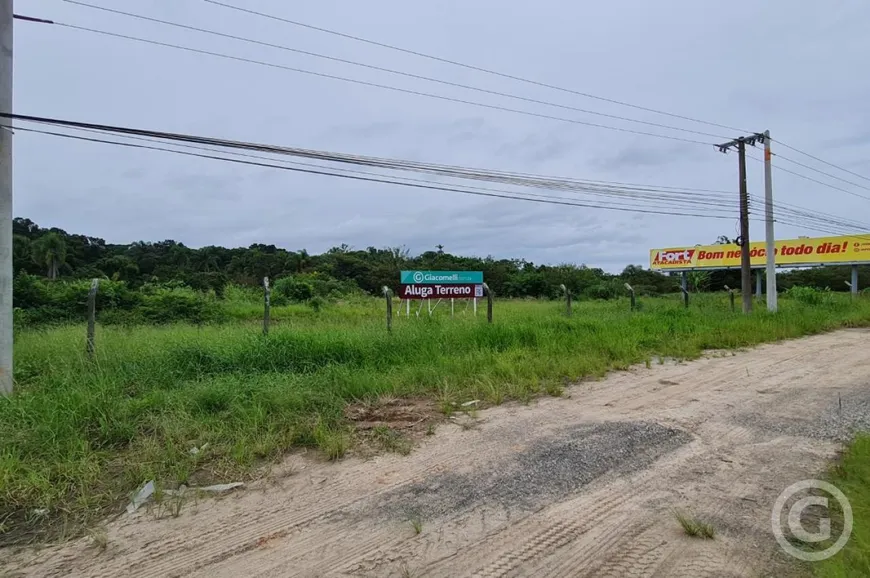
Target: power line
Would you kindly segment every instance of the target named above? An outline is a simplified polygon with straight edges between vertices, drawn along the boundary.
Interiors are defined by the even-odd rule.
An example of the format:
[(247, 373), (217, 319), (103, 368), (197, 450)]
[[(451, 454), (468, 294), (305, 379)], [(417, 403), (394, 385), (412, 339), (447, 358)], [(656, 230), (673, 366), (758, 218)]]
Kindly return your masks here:
[[(288, 164), (312, 167), (321, 170), (329, 170), (383, 177), (387, 175), (363, 171), (343, 169), (318, 165), (310, 163), (304, 163), (273, 159), (268, 157), (240, 153), (229, 151), (218, 151), (204, 147), (172, 143), (173, 146), (202, 150), (209, 152), (254, 158), (275, 162), (280, 162)], [(690, 207), (681, 208), (694, 208), (699, 205), (716, 207), (717, 211), (722, 212), (724, 207), (730, 207), (731, 203), (696, 201), (678, 200), (660, 204), (647, 202), (643, 207), (658, 207), (668, 209), (676, 208), (676, 202), (683, 205), (690, 203)], [(614, 198), (620, 198), (624, 196), (609, 190), (591, 190), (586, 190), (583, 194), (607, 196)], [(160, 144), (167, 144), (157, 140), (124, 135), (125, 138), (149, 142), (156, 142)], [(522, 192), (517, 194), (552, 199), (563, 199), (566, 197), (556, 197)], [(502, 190), (463, 185), (464, 188), (486, 191), (507, 192)], [(406, 177), (396, 177), (390, 176), (390, 178), (400, 178), (404, 180), (428, 183), (433, 182), (425, 180)], [(24, 130), (57, 136), (61, 135), (57, 133), (20, 128), (17, 130)], [(637, 207), (637, 203), (627, 205), (623, 204), (620, 206)], [(75, 129), (90, 132), (99, 132), (88, 129)], [(658, 197), (649, 197), (654, 200), (662, 200)], [(637, 198), (631, 196), (633, 191), (629, 191), (629, 198)]]
[[(634, 184), (622, 186), (604, 181), (589, 181), (524, 174), (419, 162), (326, 152), (180, 134), (30, 116), (1, 114), (1, 117), (94, 132), (122, 135), (126, 138), (146, 137), (176, 142), (206, 144), (225, 148), (250, 150), (283, 155), (297, 156), (331, 162), (346, 163), (397, 170), (421, 172), (447, 177), (488, 181), (533, 188), (545, 188), (596, 195), (629, 198), (641, 201), (659, 200), (669, 202), (671, 207), (688, 202), (693, 206), (730, 207), (731, 194), (725, 191), (710, 191), (706, 197), (687, 193), (693, 190), (682, 187), (658, 187)], [(819, 214), (800, 207), (782, 203), (782, 211), (800, 219), (842, 227), (870, 229), (867, 225), (849, 221), (833, 215)], [(717, 194), (723, 197), (721, 201), (712, 196)], [(314, 164), (317, 169), (325, 168)]]
[(245, 37), (165, 20), (82, 2), (78, 0), (63, 0), (67, 3), (150, 22), (253, 44), (282, 50), (313, 57), (406, 77), (518, 100), (628, 122), (716, 138), (728, 138), (720, 135), (683, 128), (580, 108), (571, 106), (478, 87), (407, 72), (305, 50), (284, 45), (267, 42)]
[(865, 176), (844, 168), (825, 160), (813, 155), (800, 150), (780, 141), (773, 139), (776, 142), (782, 146), (816, 161), (857, 177), (870, 181), (870, 177)]
[(275, 63), (238, 56), (140, 37), (55, 21), (52, 23), (58, 26), (137, 42), (144, 43), (251, 64), (350, 83), (424, 97), (517, 114), (620, 132), (708, 146), (712, 143), (697, 140), (618, 127), (528, 111), (420, 91), (344, 77), (336, 75), (292, 67)]
[(122, 142), (60, 133), (15, 127), (15, 130), (23, 130), (53, 136), (118, 146), (168, 152), (188, 156), (261, 167), (274, 168), (302, 173), (343, 178), (361, 181), (398, 185), (423, 189), (436, 190), (488, 197), (558, 205), (621, 211), (625, 212), (721, 219), (730, 219), (734, 217), (701, 214), (695, 213), (679, 213), (671, 211), (659, 211), (603, 205), (598, 205), (561, 200), (557, 197), (549, 198), (532, 198), (521, 196), (516, 196), (509, 191), (497, 192), (486, 192), (469, 190), (432, 184), (409, 183), (386, 179), (381, 179), (339, 174), (321, 170), (305, 169), (274, 164), (237, 159), (176, 150), (160, 147)]
[[(827, 183), (818, 180), (803, 174), (779, 166), (773, 165), (778, 170), (790, 174), (829, 188), (835, 190), (860, 198), (870, 201), (870, 197)], [(759, 162), (764, 162), (763, 159), (758, 158), (748, 154), (747, 157)]]
[(242, 12), (337, 36), (372, 45), (417, 56), (423, 58), (525, 83), (622, 106), (684, 120), (716, 127), (738, 132), (747, 132), (741, 129), (698, 119), (683, 115), (668, 112), (562, 87), (484, 68), (456, 61), (427, 54), (417, 51), (348, 34), (253, 10), (214, 0), (203, 0), (209, 3)]
[[(0, 113), (0, 118), (5, 118), (78, 129), (91, 129), (107, 133), (152, 137), (166, 140), (197, 143), (229, 148), (251, 150), (275, 154), (294, 156), (375, 167), (423, 172), (447, 176), (501, 182), (541, 188), (578, 188), (596, 186), (583, 181), (560, 179), (551, 179), (539, 176), (528, 177), (501, 171), (491, 171), (446, 165), (328, 152), (290, 147), (286, 147), (166, 132), (64, 120), (16, 114)], [(637, 188), (630, 190), (659, 192), (654, 189)], [(603, 187), (597, 184), (599, 190)]]
[[(742, 129), (638, 105), (553, 85), (452, 60), (427, 54), (417, 51), (337, 31), (266, 13), (237, 6), (216, 0), (203, 0), (211, 4), (277, 21), (368, 44), (480, 72), (542, 87), (653, 113), (743, 133), (749, 132)], [(870, 181), (870, 178), (834, 164), (779, 141), (775, 141), (783, 146), (829, 166), (866, 180)], [(800, 165), (842, 181), (842, 179), (806, 165)], [(687, 131), (706, 136), (720, 136), (694, 131)], [(74, 0), (64, 0), (69, 2), (80, 3)], [(676, 130), (686, 130), (673, 127)], [(845, 180), (849, 184), (855, 184)]]
[(783, 156), (780, 154), (776, 154), (777, 158), (793, 164), (819, 173), (823, 175), (845, 183), (850, 185), (870, 191), (870, 187), (856, 183), (823, 171), (811, 166)]
[[(700, 216), (696, 213), (677, 213), (673, 211), (674, 203), (665, 204), (666, 212), (649, 210), (663, 205), (652, 203), (641, 205), (633, 204), (627, 206), (619, 203), (604, 205), (570, 202), (566, 202), (565, 197), (557, 197), (479, 187), (465, 186), (461, 189), (441, 185), (438, 190), (449, 190), (461, 193), (476, 194), (468, 189), (479, 191), (485, 196), (495, 196), (499, 198), (508, 198), (542, 202), (552, 202), (577, 206), (658, 214), (673, 214), (677, 216)], [(791, 211), (796, 214), (793, 218), (784, 217), (776, 220), (781, 223), (833, 234), (843, 234), (845, 231), (833, 230), (832, 226), (847, 229), (856, 228), (852, 225), (842, 224), (836, 221), (817, 217), (810, 213), (803, 215), (799, 212)], [(440, 183), (406, 177), (397, 177), (363, 171), (350, 170), (305, 163), (278, 160), (277, 162), (314, 167), (317, 171), (300, 171), (343, 177), (327, 171), (335, 171), (360, 174), (374, 177), (399, 178), (404, 181), (424, 183), (424, 187)], [(16, 129), (62, 137), (95, 142), (185, 154), (181, 151), (177, 151), (160, 147), (152, 147), (114, 141), (109, 141), (59, 133), (29, 129), (20, 127)], [(212, 152), (267, 160), (271, 163), (243, 163), (278, 168), (289, 168), (272, 165), (275, 160), (268, 157), (231, 152), (220, 151), (184, 144), (175, 144), (169, 145), (199, 149)], [(384, 180), (380, 178), (362, 180), (393, 184), (415, 186), (393, 180)], [(154, 140), (125, 134), (122, 138), (141, 140), (152, 142), (161, 142)], [(236, 160), (210, 155), (194, 155), (199, 157), (231, 161)], [(702, 218), (731, 218), (706, 213)], [(695, 201), (695, 205), (707, 205), (712, 204), (704, 201)], [(598, 194), (616, 196), (611, 193), (594, 192), (586, 194)], [(100, 132), (90, 129), (74, 129), (92, 132)], [(722, 208), (716, 208), (714, 212), (723, 212)], [(526, 196), (516, 196), (521, 194)]]
[[(698, 144), (710, 144), (694, 140), (592, 123), (482, 103), (427, 93), (305, 70), (262, 61), (209, 51), (111, 32), (46, 20), (19, 16), (19, 18), (42, 23), (50, 23), (65, 27), (198, 53), (329, 78), (390, 90), (520, 114), (623, 132)], [(159, 23), (292, 51), (407, 76), (512, 98), (594, 114), (676, 130), (711, 136), (716, 135), (616, 116), (517, 96), (422, 76), (327, 56), (287, 47), (157, 19), (89, 4), (75, 0), (65, 0), (69, 3)], [(870, 198), (811, 178), (801, 174), (779, 167), (775, 168), (833, 189), (865, 199)], [(832, 178), (869, 190), (868, 188), (782, 156), (778, 155), (782, 159)]]

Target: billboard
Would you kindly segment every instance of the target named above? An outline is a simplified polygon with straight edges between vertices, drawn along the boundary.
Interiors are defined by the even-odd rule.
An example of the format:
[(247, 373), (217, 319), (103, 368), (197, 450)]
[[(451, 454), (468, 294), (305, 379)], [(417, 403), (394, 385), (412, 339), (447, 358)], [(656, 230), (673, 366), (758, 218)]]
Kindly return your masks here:
[(483, 273), (479, 271), (400, 271), (400, 284), (483, 284)]
[(483, 297), (483, 273), (478, 271), (401, 271), (399, 298), (406, 299), (478, 298)]
[[(776, 255), (775, 262), (777, 267), (800, 267), (824, 265), (870, 264), (870, 234), (831, 237), (805, 238), (775, 241)], [(701, 245), (650, 250), (650, 269), (661, 271), (676, 271), (696, 269), (717, 269), (740, 268), (743, 248), (731, 244), (723, 245)], [(764, 242), (752, 242), (748, 248), (752, 267), (761, 268), (766, 265), (766, 246)]]

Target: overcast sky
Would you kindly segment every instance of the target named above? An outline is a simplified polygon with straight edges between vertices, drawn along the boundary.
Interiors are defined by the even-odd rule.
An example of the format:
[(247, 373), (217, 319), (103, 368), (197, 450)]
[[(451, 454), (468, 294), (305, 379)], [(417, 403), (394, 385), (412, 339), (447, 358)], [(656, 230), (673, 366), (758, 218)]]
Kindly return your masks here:
[[(648, 264), (649, 248), (713, 242), (719, 234), (736, 235), (737, 158), (704, 146), (634, 135), (393, 92), (63, 28), (15, 22), (15, 108), (22, 113), (350, 153), (579, 178), (735, 191), (735, 219), (713, 220), (546, 205), (351, 181), (20, 133), (15, 136), (15, 215), (115, 242), (173, 239), (194, 247), (206, 245), (243, 246), (258, 242), (317, 253), (343, 243), (359, 248), (406, 245), (415, 254), (441, 244), (452, 253), (525, 258), (537, 263), (583, 263), (616, 271), (631, 263)], [(770, 130), (774, 138), (860, 173), (870, 174), (870, 74), (866, 75), (870, 5), (866, 0), (813, 2), (801, 0), (702, 2), (696, 0), (587, 2), (495, 0), (412, 2), (394, 0), (293, 2), (273, 0), (224, 0), (234, 4), (571, 89), (755, 131)], [(87, 0), (164, 19), (561, 104), (669, 124), (679, 120), (507, 80), (228, 10), (199, 0)], [(580, 120), (654, 132), (658, 129), (466, 91), (97, 12), (58, 0), (17, 1), (17, 13), (197, 47), (290, 66)], [(868, 202), (776, 171), (774, 185), (776, 199), (866, 222)], [(748, 161), (750, 193), (763, 195), (761, 163)], [(823, 234), (780, 225), (778, 238)], [(687, 128), (735, 137), (740, 135), (709, 126), (681, 123)], [(763, 239), (763, 227), (753, 223), (752, 240)]]

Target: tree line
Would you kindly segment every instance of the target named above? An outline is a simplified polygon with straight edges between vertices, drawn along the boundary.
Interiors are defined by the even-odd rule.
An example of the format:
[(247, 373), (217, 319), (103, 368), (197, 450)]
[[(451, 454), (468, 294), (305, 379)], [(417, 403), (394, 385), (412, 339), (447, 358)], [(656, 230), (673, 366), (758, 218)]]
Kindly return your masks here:
[[(230, 248), (215, 246), (192, 248), (173, 240), (112, 244), (99, 237), (70, 233), (58, 228), (43, 228), (28, 218), (15, 218), (13, 225), (13, 260), (16, 276), (25, 275), (51, 280), (103, 278), (120, 283), (133, 290), (162, 283), (172, 283), (203, 292), (213, 292), (219, 299), (228, 285), (260, 286), (264, 277), (276, 280), (288, 277), (287, 292), (301, 299), (321, 293), (362, 292), (377, 295), (384, 285), (397, 290), (400, 270), (480, 270), (495, 295), (514, 298), (556, 298), (564, 285), (577, 297), (606, 299), (625, 294), (624, 284), (629, 283), (641, 294), (661, 294), (679, 291), (679, 278), (651, 271), (639, 265), (628, 265), (620, 274), (611, 274), (597, 268), (571, 264), (550, 265), (534, 263), (521, 258), (507, 259), (469, 257), (450, 254), (440, 245), (415, 257), (402, 247), (354, 249), (344, 243), (317, 256), (303, 249), (293, 250), (257, 243), (248, 247)], [(781, 273), (778, 282), (783, 290), (795, 285), (844, 291), (849, 289), (843, 281), (850, 279), (848, 267), (826, 267)], [(715, 291), (740, 285), (739, 270), (696, 273), (689, 276), (692, 290)], [(862, 277), (870, 280), (870, 269), (862, 268)], [(299, 281), (294, 286), (288, 279)]]

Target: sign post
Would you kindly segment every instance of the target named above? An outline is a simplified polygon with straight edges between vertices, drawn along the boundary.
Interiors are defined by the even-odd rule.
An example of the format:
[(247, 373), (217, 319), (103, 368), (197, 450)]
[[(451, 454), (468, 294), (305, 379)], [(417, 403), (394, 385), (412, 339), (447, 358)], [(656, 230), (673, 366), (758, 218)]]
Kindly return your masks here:
[(386, 286), (382, 287), (382, 291), (386, 301), (386, 317), (387, 331), (391, 333), (392, 327), (392, 320), (393, 316), (392, 309), (392, 294), (390, 289)]

